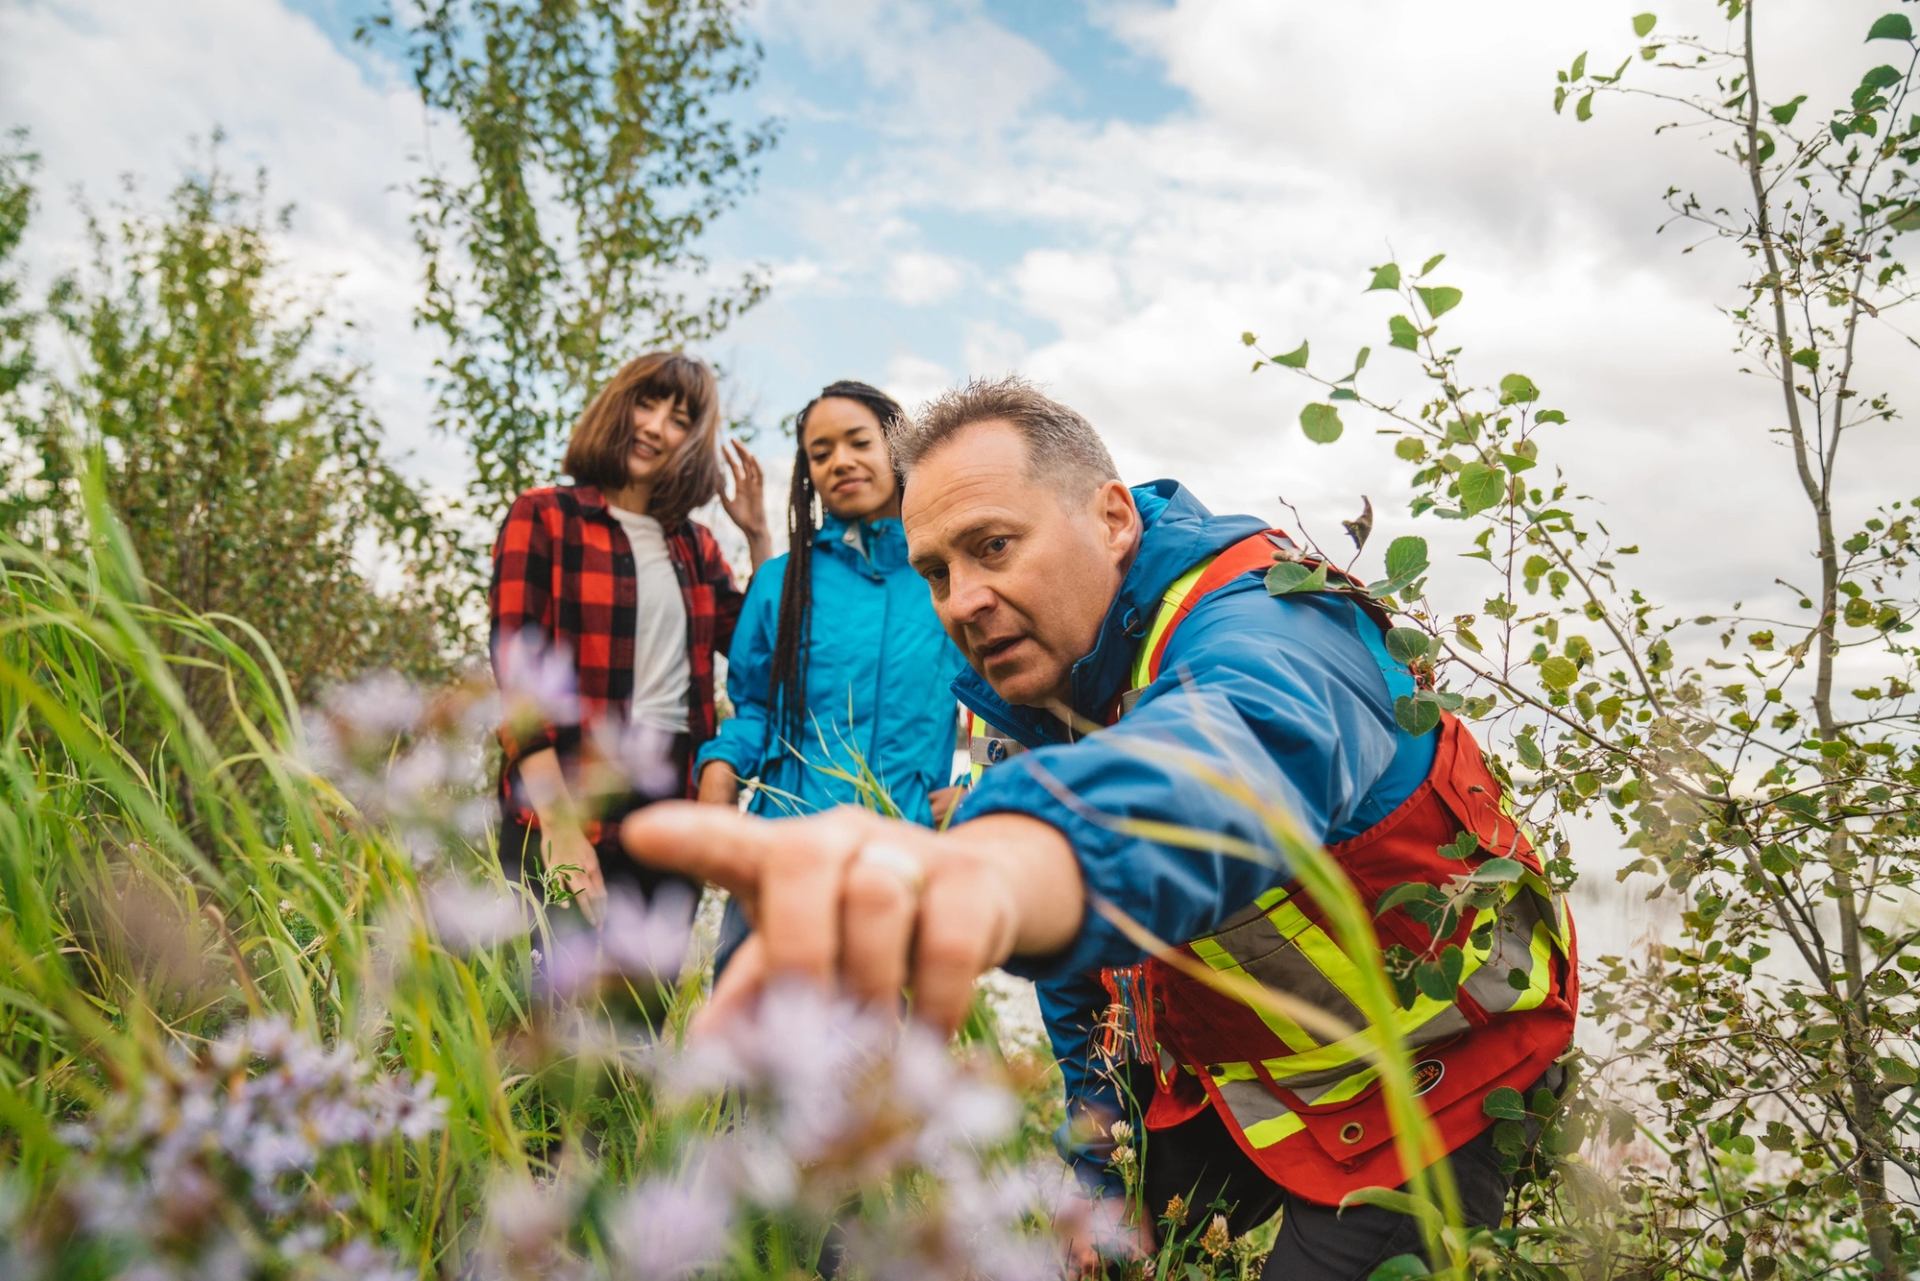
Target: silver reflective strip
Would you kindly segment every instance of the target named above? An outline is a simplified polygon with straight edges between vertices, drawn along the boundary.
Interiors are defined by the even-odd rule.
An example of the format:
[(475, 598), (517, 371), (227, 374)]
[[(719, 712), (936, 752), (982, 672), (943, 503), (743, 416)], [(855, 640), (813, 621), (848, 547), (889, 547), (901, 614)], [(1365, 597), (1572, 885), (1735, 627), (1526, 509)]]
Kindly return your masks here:
[(1322, 970), (1275, 926), (1268, 913), (1256, 908), (1230, 918), (1229, 926), (1206, 937), (1236, 961), (1245, 974), (1266, 986), (1321, 1009), (1348, 1026), (1361, 1027), (1367, 1022), (1356, 1005), (1328, 978)]
[(1286, 1114), (1292, 1111), (1258, 1080), (1241, 1080), (1215, 1081), (1223, 1100), (1237, 1123), (1243, 1129)]
[(1536, 924), (1545, 919), (1538, 895), (1524, 889), (1497, 910), (1497, 921), (1491, 950), (1485, 961), (1462, 984), (1462, 989), (1490, 1015), (1509, 1012), (1525, 993), (1525, 988), (1516, 989), (1509, 981), (1510, 972), (1517, 969), (1532, 977), (1532, 942)]

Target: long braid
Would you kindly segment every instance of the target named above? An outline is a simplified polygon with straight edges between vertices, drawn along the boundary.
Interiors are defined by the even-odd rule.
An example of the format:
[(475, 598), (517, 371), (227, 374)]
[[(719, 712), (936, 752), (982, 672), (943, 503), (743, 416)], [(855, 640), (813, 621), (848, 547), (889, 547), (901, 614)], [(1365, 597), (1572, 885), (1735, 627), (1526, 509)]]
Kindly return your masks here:
[[(812, 596), (812, 561), (816, 524), (816, 494), (804, 444), (807, 417), (821, 399), (839, 398), (857, 401), (875, 414), (891, 453), (892, 436), (905, 415), (898, 403), (871, 385), (847, 379), (830, 383), (798, 413), (795, 423), (796, 447), (788, 509), (789, 544), (770, 673), (774, 721), (783, 737), (797, 750), (803, 750), (808, 735), (806, 689)], [(896, 487), (901, 481), (896, 469)]]

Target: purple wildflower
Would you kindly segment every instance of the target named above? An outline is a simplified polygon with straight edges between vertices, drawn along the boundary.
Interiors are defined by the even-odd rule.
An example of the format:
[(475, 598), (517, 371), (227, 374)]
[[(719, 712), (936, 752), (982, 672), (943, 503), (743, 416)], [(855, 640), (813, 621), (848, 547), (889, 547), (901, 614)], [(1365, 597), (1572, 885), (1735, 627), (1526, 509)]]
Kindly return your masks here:
[(722, 1262), (731, 1248), (733, 1227), (730, 1199), (722, 1188), (712, 1186), (703, 1167), (696, 1167), (693, 1176), (676, 1180), (651, 1179), (637, 1185), (610, 1214), (610, 1233), (614, 1251), (621, 1264), (618, 1275), (628, 1281), (683, 1281)]
[(498, 672), (504, 719), (517, 723), (568, 725), (581, 722), (582, 712), (576, 689), (573, 659), (564, 644), (555, 644), (538, 631), (526, 629), (505, 639), (498, 654)]
[(459, 955), (494, 946), (529, 932), (527, 908), (517, 895), (490, 885), (445, 876), (426, 887), (424, 898), (427, 918), (444, 946)]
[(622, 980), (637, 983), (670, 982), (677, 978), (691, 940), (691, 927), (696, 901), (692, 893), (676, 885), (666, 885), (648, 899), (616, 885), (609, 892), (599, 926), (573, 928), (557, 937), (539, 972), (543, 991), (552, 999), (566, 1003), (582, 999)]

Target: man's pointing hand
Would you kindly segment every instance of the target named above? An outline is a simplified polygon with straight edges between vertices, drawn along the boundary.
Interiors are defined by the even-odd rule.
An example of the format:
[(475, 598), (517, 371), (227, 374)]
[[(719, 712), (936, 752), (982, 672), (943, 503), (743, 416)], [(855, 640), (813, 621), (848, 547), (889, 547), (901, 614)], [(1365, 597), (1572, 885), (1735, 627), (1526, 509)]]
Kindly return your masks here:
[(1085, 901), (1078, 867), (1064, 838), (1044, 822), (1016, 815), (993, 815), (938, 833), (850, 807), (803, 819), (765, 820), (716, 806), (664, 801), (627, 817), (620, 832), (625, 850), (639, 861), (715, 884), (737, 897), (756, 929), (718, 983), (701, 1024), (723, 1019), (750, 1002), (774, 976), (797, 975), (836, 985), (851, 995), (876, 1004), (895, 1005), (909, 989), (915, 1015), (946, 1034), (966, 1016), (975, 977), (1015, 954), (1044, 954), (1065, 948), (1078, 929)]

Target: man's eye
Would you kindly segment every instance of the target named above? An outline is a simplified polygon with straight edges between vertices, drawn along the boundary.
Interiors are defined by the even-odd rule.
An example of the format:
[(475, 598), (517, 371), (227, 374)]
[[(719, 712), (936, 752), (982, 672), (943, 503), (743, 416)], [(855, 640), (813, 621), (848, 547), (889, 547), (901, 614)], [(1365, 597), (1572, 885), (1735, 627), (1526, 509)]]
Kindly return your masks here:
[(989, 556), (998, 555), (1006, 550), (1010, 543), (1010, 539), (1005, 536), (998, 536), (987, 540), (984, 546), (984, 553)]

